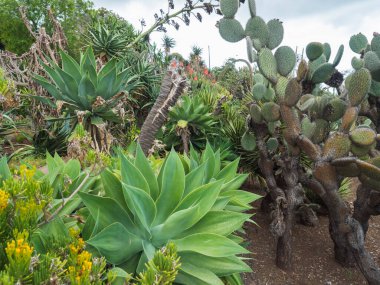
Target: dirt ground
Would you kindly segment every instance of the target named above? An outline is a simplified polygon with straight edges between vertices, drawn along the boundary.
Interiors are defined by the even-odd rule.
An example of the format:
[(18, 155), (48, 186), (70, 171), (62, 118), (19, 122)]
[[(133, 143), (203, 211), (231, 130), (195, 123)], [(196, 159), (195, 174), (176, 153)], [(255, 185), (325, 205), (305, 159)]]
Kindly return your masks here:
[[(250, 263), (253, 273), (245, 275), (245, 285), (252, 285), (346, 285), (367, 284), (359, 269), (355, 268), (343, 268), (334, 260), (333, 251), (333, 245), (328, 230), (328, 218), (325, 216), (319, 216), (319, 226), (313, 228), (297, 224), (294, 228), (293, 233), (293, 257), (294, 269), (290, 272), (285, 272), (275, 266), (275, 240), (269, 230), (270, 220), (268, 216), (260, 211), (260, 200), (255, 205), (257, 210), (254, 219), (258, 226), (249, 225), (246, 229), (248, 237), (251, 242), (250, 249), (253, 253), (253, 257)], [(380, 264), (380, 243), (379, 239), (380, 233), (380, 217), (371, 217), (370, 226), (366, 240), (366, 246), (378, 264)], [(349, 200), (353, 200), (352, 196)]]

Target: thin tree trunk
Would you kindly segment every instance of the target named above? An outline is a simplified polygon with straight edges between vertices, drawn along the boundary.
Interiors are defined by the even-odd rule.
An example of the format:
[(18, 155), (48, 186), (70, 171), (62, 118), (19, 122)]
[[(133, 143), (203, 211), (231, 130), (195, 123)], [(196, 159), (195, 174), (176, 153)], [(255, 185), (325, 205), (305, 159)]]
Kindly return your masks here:
[(184, 91), (187, 85), (185, 78), (179, 75), (175, 75), (169, 71), (165, 76), (162, 82), (159, 96), (157, 97), (156, 101), (143, 124), (139, 138), (139, 142), (144, 153), (148, 155), (151, 148), (153, 146), (155, 137), (160, 128), (163, 126), (167, 119), (169, 111), (169, 108), (175, 105), (178, 99)]

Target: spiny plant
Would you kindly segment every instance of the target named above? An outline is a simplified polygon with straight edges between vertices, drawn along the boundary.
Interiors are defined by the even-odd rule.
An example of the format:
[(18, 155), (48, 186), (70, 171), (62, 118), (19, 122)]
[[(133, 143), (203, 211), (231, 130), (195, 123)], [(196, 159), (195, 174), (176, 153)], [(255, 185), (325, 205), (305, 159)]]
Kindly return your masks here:
[[(304, 203), (302, 185), (309, 188), (319, 195), (328, 207), (330, 220), (330, 231), (335, 247), (335, 257), (342, 264), (351, 264), (355, 259), (370, 284), (378, 284), (380, 278), (379, 271), (366, 251), (364, 245), (363, 230), (371, 214), (377, 214), (375, 208), (363, 202), (371, 200), (375, 205), (380, 185), (374, 181), (380, 179), (380, 169), (377, 164), (378, 155), (374, 149), (380, 137), (370, 127), (358, 125), (358, 117), (376, 77), (376, 68), (371, 69), (374, 58), (367, 62), (367, 67), (359, 64), (346, 83), (346, 90), (339, 89), (344, 79), (336, 69), (342, 56), (344, 46), (340, 47), (333, 62), (329, 63), (331, 49), (329, 45), (316, 42), (310, 43), (306, 48), (306, 55), (309, 61), (302, 59), (296, 72), (292, 74), (296, 61), (295, 53), (290, 47), (280, 46), (283, 38), (284, 30), (281, 22), (276, 19), (266, 22), (256, 14), (256, 5), (254, 0), (248, 2), (251, 17), (244, 28), (234, 17), (238, 8), (237, 1), (225, 0), (220, 3), (229, 8), (219, 23), (219, 30), (221, 37), (230, 42), (237, 42), (246, 38), (249, 62), (256, 62), (259, 68), (260, 74), (256, 76), (253, 88), (253, 101), (247, 121), (247, 130), (242, 139), (242, 145), (249, 150), (258, 149), (260, 155), (259, 166), (265, 178), (272, 200), (275, 214), (272, 229), (278, 238), (277, 253), (277, 264), (281, 267), (287, 269), (291, 267), (291, 252), (290, 235), (296, 211), (307, 208)], [(362, 183), (353, 216), (339, 193), (340, 182), (347, 176), (359, 178)], [(339, 96), (317, 96), (321, 84), (328, 84), (338, 91)], [(360, 53), (369, 48), (362, 35), (356, 40), (351, 40), (351, 48)], [(307, 172), (299, 163), (303, 153), (311, 162), (311, 171)], [(280, 173), (280, 177), (275, 176)]]
[(123, 101), (136, 83), (133, 76), (128, 69), (123, 69), (123, 62), (119, 62), (115, 59), (111, 60), (98, 71), (94, 54), (92, 48), (87, 48), (84, 54), (82, 54), (79, 63), (66, 53), (61, 52), (62, 68), (51, 61), (50, 66), (43, 64), (45, 70), (52, 82), (39, 75), (34, 75), (34, 80), (48, 91), (52, 97), (56, 100), (55, 105), (52, 101), (48, 104), (52, 106), (56, 105), (59, 111), (63, 108), (78, 121), (83, 123), (85, 127), (90, 133), (93, 140), (95, 149), (108, 151), (110, 144), (110, 135), (106, 129), (107, 122), (121, 122), (123, 111)]
[(101, 174), (104, 191), (99, 195), (79, 193), (90, 214), (82, 232), (90, 251), (102, 255), (113, 265), (127, 268), (130, 273), (139, 273), (143, 271), (145, 263), (153, 258), (155, 251), (171, 241), (176, 247), (181, 261), (181, 266), (174, 284), (223, 284), (224, 277), (251, 270), (238, 255), (249, 252), (239, 244), (241, 239), (236, 236), (236, 231), (241, 230), (243, 223), (249, 220), (252, 215), (241, 213), (252, 208), (249, 204), (260, 196), (238, 189), (248, 175), (237, 173), (238, 159), (221, 168), (219, 151), (215, 152), (208, 146), (201, 156), (192, 149), (189, 156), (181, 157), (172, 150), (157, 173), (154, 171), (140, 147), (137, 148), (136, 157), (130, 158), (121, 155), (120, 160), (121, 170), (107, 170)]

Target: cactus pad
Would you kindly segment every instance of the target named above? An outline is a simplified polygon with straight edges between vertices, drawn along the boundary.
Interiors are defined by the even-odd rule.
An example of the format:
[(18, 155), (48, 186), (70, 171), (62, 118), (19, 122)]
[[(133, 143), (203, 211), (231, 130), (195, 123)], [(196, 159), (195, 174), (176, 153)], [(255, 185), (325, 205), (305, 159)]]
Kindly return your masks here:
[(334, 122), (342, 118), (347, 108), (347, 103), (343, 100), (339, 98), (333, 98), (324, 108), (323, 113), (323, 117), (327, 119), (328, 121), (333, 122)]
[(380, 168), (368, 162), (363, 161), (359, 160), (358, 162), (357, 160), (357, 164), (362, 174), (363, 174), (370, 178), (375, 180), (380, 181)]
[(281, 43), (283, 39), (284, 35), (284, 30), (282, 22), (278, 19), (271, 19), (267, 24), (269, 31), (269, 38), (267, 46), (270, 50), (277, 48)]
[(356, 70), (358, 70), (362, 68), (363, 66), (364, 68), (364, 60), (362, 59), (356, 58), (358, 57), (353, 57), (351, 61), (351, 66)]
[(318, 144), (324, 141), (329, 131), (329, 124), (326, 120), (322, 119), (318, 119), (314, 121), (316, 125), (315, 131), (311, 140), (315, 143)]
[(311, 79), (314, 84), (317, 84), (322, 83), (330, 79), (334, 72), (335, 72), (335, 66), (329, 63), (325, 63), (321, 65), (313, 72), (312, 77)]
[(334, 159), (346, 156), (350, 150), (351, 146), (351, 142), (348, 135), (347, 134), (339, 133), (335, 133), (335, 134), (329, 137), (324, 145), (323, 152), (323, 156), (326, 157)]
[(266, 144), (267, 148), (270, 152), (274, 152), (278, 149), (279, 145), (279, 143), (277, 139), (278, 138), (269, 138)]
[(354, 124), (358, 117), (358, 113), (359, 111), (357, 107), (351, 107), (347, 109), (342, 119), (342, 121), (341, 130), (344, 132), (349, 132), (353, 124)]
[(360, 182), (364, 185), (371, 188), (372, 189), (378, 191), (380, 191), (380, 179), (372, 179), (366, 175), (365, 174), (361, 174), (359, 177)]
[(374, 51), (380, 59), (380, 35), (375, 35), (372, 40), (371, 43), (371, 47), (372, 51)]
[(286, 105), (292, 107), (296, 105), (300, 98), (302, 94), (302, 87), (301, 85), (296, 78), (292, 78), (287, 85), (285, 92), (285, 96), (284, 100)]
[(348, 86), (347, 87), (349, 100), (352, 106), (358, 106), (362, 101), (365, 97), (369, 91), (371, 86), (371, 77), (370, 73), (367, 69), (363, 68), (359, 70), (358, 70), (353, 73)]
[(280, 100), (283, 100), (285, 97), (285, 93), (287, 85), (289, 81), (290, 80), (285, 77), (281, 76), (278, 79), (277, 83), (275, 87), (275, 91), (277, 96)]
[[(340, 46), (336, 55), (333, 62), (333, 66), (336, 67), (338, 66), (342, 58), (344, 51), (344, 45), (340, 45)], [(327, 62), (328, 60), (326, 56)]]
[(308, 68), (309, 66), (309, 72), (308, 74), (310, 80), (312, 75), (318, 67), (327, 62), (326, 58), (324, 54), (323, 54), (315, 60), (310, 62), (309, 63)]
[(234, 18), (234, 17), (238, 10), (239, 6), (239, 0), (220, 0), (220, 9), (223, 15), (227, 18)]
[(270, 88), (267, 88), (267, 92), (264, 94), (264, 98), (267, 102), (274, 101), (275, 97), (276, 97), (275, 92), (275, 91), (272, 87), (268, 87)]
[(257, 13), (256, 12), (256, 4), (255, 0), (248, 0), (249, 9), (251, 17), (255, 17)]
[(241, 139), (241, 146), (247, 151), (254, 151), (256, 147), (256, 138), (254, 134), (248, 131), (246, 131), (243, 135)]
[(313, 136), (316, 128), (316, 124), (315, 122), (311, 122), (309, 118), (308, 117), (304, 117), (301, 122), (301, 126), (302, 134), (308, 138), (311, 139)]
[(252, 63), (256, 61), (257, 59), (257, 54), (253, 49), (253, 44), (251, 39), (248, 35), (246, 38), (247, 50), (247, 54), (249, 62)]
[(366, 36), (361, 33), (359, 33), (359, 34), (351, 36), (349, 43), (349, 45), (352, 51), (356, 53), (361, 54), (367, 48), (368, 42)]
[(298, 81), (302, 81), (304, 79), (308, 72), (308, 66), (307, 62), (303, 59), (300, 63), (297, 70), (297, 79)]
[(261, 112), (261, 108), (256, 104), (252, 104), (250, 107), (250, 114), (253, 122), (257, 124), (258, 124), (262, 123), (263, 119)]
[(324, 43), (323, 46), (324, 48), (324, 52), (323, 52), (325, 56), (327, 61), (329, 61), (329, 60), (331, 56), (331, 47), (329, 43)]
[(376, 132), (370, 128), (368, 127), (357, 127), (359, 128), (355, 128), (351, 133), (350, 131), (350, 138), (352, 141), (354, 143), (359, 146), (370, 146), (375, 142), (376, 138)]
[(260, 100), (262, 99), (267, 91), (267, 87), (264, 84), (260, 83), (256, 83), (253, 87), (252, 91), (254, 99), (259, 101)]
[(246, 25), (246, 27), (245, 32), (247, 36), (250, 36), (252, 40), (257, 39), (258, 39), (263, 47), (267, 45), (269, 38), (269, 29), (267, 25), (264, 20), (260, 17), (259, 16), (255, 16), (255, 17), (249, 19)]
[(262, 115), (267, 122), (274, 122), (280, 119), (280, 106), (273, 102), (267, 102), (263, 104), (262, 109)]
[(320, 57), (323, 54), (324, 50), (324, 45), (318, 42), (312, 42), (308, 44), (306, 48), (306, 54), (309, 60), (311, 61), (315, 60)]
[(260, 70), (265, 77), (272, 82), (275, 83), (277, 82), (277, 63), (275, 58), (272, 52), (268, 48), (264, 48), (259, 52), (258, 57), (258, 65), (260, 69)]
[(239, 21), (235, 19), (222, 18), (219, 22), (219, 32), (222, 38), (227, 41), (233, 43), (238, 42), (244, 38), (245, 38), (245, 33), (243, 28)]
[(380, 82), (379, 82), (372, 80), (370, 91), (370, 94), (377, 97), (380, 97)]
[(278, 73), (285, 77), (289, 75), (289, 74), (294, 68), (296, 64), (296, 56), (294, 52), (290, 47), (286, 46), (280, 46), (276, 51), (274, 55), (276, 59)]
[(364, 65), (368, 70), (372, 72), (376, 71), (380, 69), (380, 60), (376, 53), (372, 51), (368, 51), (370, 52), (366, 52), (364, 56)]
[(365, 146), (359, 146), (355, 144), (352, 144), (351, 147), (351, 151), (353, 155), (358, 157), (361, 158), (366, 157), (371, 148), (371, 146), (363, 147)]

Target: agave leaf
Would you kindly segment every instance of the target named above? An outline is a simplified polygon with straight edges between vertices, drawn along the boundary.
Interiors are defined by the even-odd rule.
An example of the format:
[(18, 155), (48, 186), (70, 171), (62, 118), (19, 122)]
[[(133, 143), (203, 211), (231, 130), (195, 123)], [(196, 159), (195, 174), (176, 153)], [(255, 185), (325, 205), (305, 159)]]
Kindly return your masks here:
[[(216, 285), (224, 285), (224, 284), (221, 280), (216, 274), (209, 270), (192, 264), (186, 263), (185, 263), (181, 265), (181, 270), (194, 278), (196, 279), (194, 280), (189, 283), (183, 283), (186, 284), (190, 284), (199, 285), (203, 284)], [(195, 280), (197, 279), (203, 282), (202, 283), (198, 283), (200, 282)]]
[[(115, 68), (116, 71), (116, 59), (113, 58), (104, 65), (101, 69), (98, 74), (98, 78), (99, 82), (112, 70)], [(116, 75), (116, 72), (115, 73)]]
[(123, 192), (122, 185), (121, 181), (109, 170), (107, 169), (101, 173), (101, 178), (104, 190), (106, 194), (106, 196), (111, 198), (117, 202), (118, 203), (119, 203), (122, 208), (127, 209), (127, 206), (125, 202)]
[(62, 51), (60, 51), (60, 55), (61, 57), (63, 70), (69, 74), (71, 74), (78, 84), (79, 84), (82, 77), (80, 71), (80, 67), (78, 63), (69, 55)]
[(186, 195), (203, 184), (201, 183), (203, 182), (206, 165), (205, 163), (204, 163), (199, 166), (188, 173), (185, 178), (185, 188), (184, 195)]
[(159, 194), (159, 188), (157, 180), (154, 172), (148, 160), (144, 154), (141, 148), (140, 144), (138, 144), (137, 147), (136, 152), (136, 156), (134, 164), (137, 169), (141, 170), (149, 186), (150, 192), (151, 197), (155, 200), (158, 198)]
[(81, 103), (81, 104), (85, 110), (89, 110), (91, 109), (91, 105), (95, 100), (96, 96), (95, 91), (95, 87), (90, 79), (88, 72), (82, 78), (78, 87), (78, 98)]
[(133, 165), (123, 154), (121, 157), (121, 170), (122, 182), (126, 184), (140, 189), (144, 191), (149, 194), (150, 193), (150, 189), (148, 184), (144, 176), (140, 171), (140, 170)]
[(238, 158), (236, 159), (221, 170), (215, 178), (218, 179), (224, 179), (226, 184), (228, 182), (235, 178), (237, 171), (239, 163), (239, 159), (241, 158)]
[(7, 160), (6, 156), (4, 156), (0, 158), (0, 186), (2, 181), (8, 179), (12, 177), (10, 170), (8, 166)]
[(72, 76), (61, 69), (61, 68), (58, 67), (55, 69), (60, 78), (62, 78), (62, 79), (64, 83), (64, 89), (62, 90), (60, 85), (59, 87), (61, 90), (61, 92), (65, 94), (77, 104), (81, 103), (80, 102), (78, 96), (78, 85), (75, 80)]
[(222, 192), (225, 191), (234, 190), (239, 188), (246, 180), (248, 176), (248, 174), (237, 174), (236, 177), (231, 180), (223, 185), (222, 188)]
[(234, 273), (249, 272), (253, 270), (239, 258), (234, 256), (229, 257), (219, 258), (209, 257), (201, 254), (189, 252), (182, 252), (181, 255), (181, 263), (187, 264), (191, 264), (198, 267), (207, 269), (214, 273), (219, 277), (224, 276), (230, 275)]
[(123, 192), (127, 205), (132, 205), (134, 206), (129, 208), (133, 211), (134, 216), (138, 218), (141, 223), (148, 232), (150, 232), (150, 227), (155, 218), (156, 214), (156, 208), (155, 204), (153, 200), (149, 195), (149, 194), (138, 188), (129, 185), (123, 184)]
[(167, 219), (167, 218), (177, 206), (181, 199), (184, 191), (185, 185), (185, 174), (182, 163), (178, 156), (173, 149), (166, 160), (162, 174), (162, 178), (161, 191), (160, 195), (157, 200), (156, 204), (157, 208), (157, 216), (155, 221), (155, 225), (160, 224)]
[(35, 81), (48, 91), (50, 95), (54, 97), (57, 100), (63, 100), (68, 101), (73, 103), (74, 101), (67, 97), (62, 95), (62, 93), (52, 84), (46, 80), (46, 79), (39, 75), (34, 75), (33, 77), (34, 81)]
[(113, 89), (114, 83), (116, 79), (117, 75), (116, 74), (116, 67), (114, 67), (111, 69), (99, 79), (98, 86), (97, 85), (96, 95), (101, 97), (106, 100), (107, 100), (114, 96)]
[(105, 228), (100, 232), (92, 238), (85, 242), (96, 248), (107, 260), (113, 264), (117, 265), (122, 263), (126, 261), (130, 258), (135, 254), (142, 250), (142, 240), (138, 237), (132, 234), (120, 223), (117, 222), (112, 224)]

